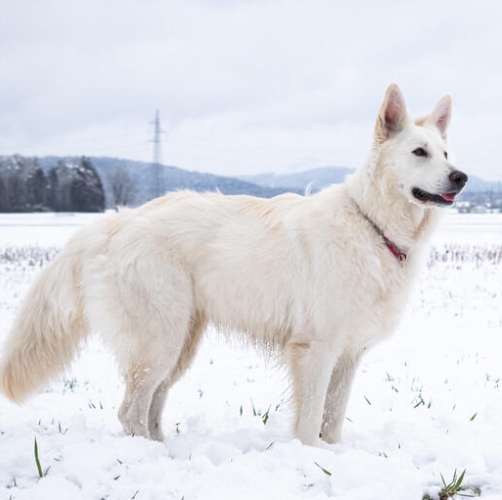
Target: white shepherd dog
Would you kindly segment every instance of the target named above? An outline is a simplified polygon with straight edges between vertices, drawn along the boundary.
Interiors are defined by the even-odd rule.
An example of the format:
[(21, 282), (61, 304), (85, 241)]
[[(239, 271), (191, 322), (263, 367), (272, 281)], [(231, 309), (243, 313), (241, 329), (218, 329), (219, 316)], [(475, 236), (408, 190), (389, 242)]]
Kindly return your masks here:
[(113, 214), (77, 233), (50, 265), (42, 271), (26, 297), (4, 347), (0, 368), (0, 387), (11, 400), (20, 401), (68, 366), (88, 333), (99, 332), (116, 357), (126, 384), (125, 397), (118, 413), (126, 433), (162, 440), (161, 415), (168, 391), (191, 364), (208, 322), (227, 332), (242, 331), (256, 344), (276, 355), (289, 368), (295, 412), (293, 435), (309, 446), (317, 444), (320, 436), (328, 443), (339, 441), (353, 376), (364, 351), (391, 333), (407, 300), (411, 284), (421, 258), (420, 246), (436, 225), (441, 208), (450, 206), (468, 178), (450, 163), (446, 135), (451, 113), (451, 97), (442, 97), (430, 115), (414, 121), (408, 114), (402, 93), (396, 85), (390, 85), (377, 117), (373, 145), (368, 161), (343, 183), (309, 196), (287, 194), (268, 199), (187, 192), (170, 193), (135, 209)]

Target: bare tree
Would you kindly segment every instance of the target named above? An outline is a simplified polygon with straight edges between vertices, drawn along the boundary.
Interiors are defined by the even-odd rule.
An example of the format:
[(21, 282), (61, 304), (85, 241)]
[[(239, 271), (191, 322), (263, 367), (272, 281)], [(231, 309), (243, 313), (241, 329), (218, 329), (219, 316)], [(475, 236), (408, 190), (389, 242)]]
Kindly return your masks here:
[(118, 206), (124, 206), (131, 205), (134, 201), (136, 193), (136, 186), (127, 168), (120, 166), (118, 166), (111, 169), (107, 175), (107, 178), (110, 184), (115, 203)]

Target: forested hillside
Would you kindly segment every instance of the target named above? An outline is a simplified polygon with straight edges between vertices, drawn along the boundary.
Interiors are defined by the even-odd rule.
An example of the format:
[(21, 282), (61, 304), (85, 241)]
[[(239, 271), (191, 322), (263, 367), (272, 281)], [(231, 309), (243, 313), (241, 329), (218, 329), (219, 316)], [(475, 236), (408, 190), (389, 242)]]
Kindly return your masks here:
[(47, 168), (43, 170), (37, 158), (25, 157), (18, 155), (0, 156), (0, 212), (22, 212), (45, 211), (70, 212), (99, 212), (105, 209), (105, 195), (100, 176), (90, 160), (85, 156), (70, 162), (59, 160)]

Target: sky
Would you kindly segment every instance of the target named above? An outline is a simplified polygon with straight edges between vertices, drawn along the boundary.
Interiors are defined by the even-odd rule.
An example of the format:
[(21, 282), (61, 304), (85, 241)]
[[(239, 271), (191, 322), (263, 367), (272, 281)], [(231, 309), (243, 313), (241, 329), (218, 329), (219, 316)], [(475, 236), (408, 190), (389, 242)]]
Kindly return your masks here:
[(226, 176), (268, 172), (289, 173), (322, 166), (356, 167), (364, 161), (370, 148), (374, 122), (387, 86), (394, 82), (401, 87), (412, 115), (425, 115), (445, 93), (453, 97), (453, 116), (448, 139), (458, 167), (470, 174), (489, 180), (502, 180), (502, 128), (499, 123), (502, 112), (502, 3), (497, 0), (464, 1), (322, 0), (1, 0), (0, 33), (0, 155), (17, 153), (29, 156), (62, 155), (107, 156), (152, 161), (155, 111), (160, 110), (162, 163)]

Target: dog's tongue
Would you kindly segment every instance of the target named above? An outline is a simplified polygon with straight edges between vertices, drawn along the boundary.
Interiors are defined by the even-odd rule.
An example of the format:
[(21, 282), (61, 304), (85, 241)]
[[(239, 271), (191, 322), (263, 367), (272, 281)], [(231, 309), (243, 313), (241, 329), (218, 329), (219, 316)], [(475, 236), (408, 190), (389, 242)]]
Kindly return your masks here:
[(444, 193), (440, 195), (443, 199), (449, 202), (454, 202), (456, 194), (454, 193)]

